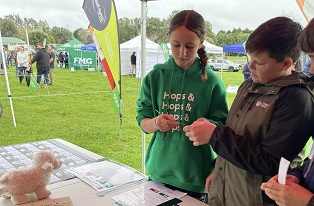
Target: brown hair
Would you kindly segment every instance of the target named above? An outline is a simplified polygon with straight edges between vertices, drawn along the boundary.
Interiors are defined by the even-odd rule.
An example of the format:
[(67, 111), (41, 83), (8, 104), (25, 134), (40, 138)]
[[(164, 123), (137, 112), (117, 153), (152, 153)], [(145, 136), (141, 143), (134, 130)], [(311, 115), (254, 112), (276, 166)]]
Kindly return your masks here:
[[(205, 23), (204, 19), (200, 14), (193, 10), (182, 10), (182, 11), (176, 14), (172, 19), (170, 23), (170, 27), (169, 30), (168, 35), (178, 27), (183, 25), (189, 30), (193, 32), (201, 39), (203, 39), (205, 34)], [(202, 73), (201, 79), (204, 81), (207, 80), (206, 65), (207, 65), (208, 57), (204, 46), (199, 49), (198, 50), (197, 52), (199, 56), (201, 65)]]
[(275, 17), (265, 22), (259, 26), (253, 32), (249, 37), (246, 43), (246, 52), (251, 53), (268, 52), (270, 58), (274, 58), (279, 62), (283, 61), (287, 57), (291, 57), (294, 63), (299, 59), (301, 53), (299, 43), (299, 37), (302, 31), (302, 27), (299, 23), (295, 22), (290, 19), (286, 17)]
[(300, 47), (302, 51), (307, 53), (314, 52), (314, 18), (313, 18), (304, 29), (301, 34), (300, 37)]

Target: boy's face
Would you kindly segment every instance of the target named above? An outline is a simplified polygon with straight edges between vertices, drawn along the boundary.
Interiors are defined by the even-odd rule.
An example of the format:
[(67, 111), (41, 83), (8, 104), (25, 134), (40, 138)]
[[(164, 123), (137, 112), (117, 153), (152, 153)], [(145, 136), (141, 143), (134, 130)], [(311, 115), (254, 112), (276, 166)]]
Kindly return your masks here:
[(309, 54), (308, 52), (308, 55), (311, 61), (311, 65), (310, 70), (309, 69), (310, 74), (314, 74), (314, 52), (310, 52)]
[(251, 55), (251, 60), (249, 66), (251, 73), (253, 82), (257, 83), (266, 84), (279, 79), (286, 76), (290, 75), (291, 73), (292, 60), (290, 61), (286, 58), (283, 62), (279, 62), (275, 59), (269, 57), (268, 52), (261, 52), (259, 53), (249, 53), (250, 57)]

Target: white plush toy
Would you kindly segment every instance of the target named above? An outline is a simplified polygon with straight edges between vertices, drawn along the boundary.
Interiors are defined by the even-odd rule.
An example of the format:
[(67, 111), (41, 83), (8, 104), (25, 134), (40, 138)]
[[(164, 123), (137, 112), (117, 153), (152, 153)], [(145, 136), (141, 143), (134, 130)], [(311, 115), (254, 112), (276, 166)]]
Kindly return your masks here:
[(40, 151), (34, 154), (33, 160), (31, 166), (12, 170), (4, 174), (0, 179), (0, 193), (2, 197), (7, 198), (11, 197), (11, 201), (16, 205), (20, 204), (29, 203), (31, 200), (27, 194), (36, 192), (35, 193), (38, 199), (42, 199), (46, 198), (52, 194), (46, 187), (50, 181), (50, 175), (53, 170), (61, 167), (62, 163), (56, 159), (52, 152), (48, 151)]

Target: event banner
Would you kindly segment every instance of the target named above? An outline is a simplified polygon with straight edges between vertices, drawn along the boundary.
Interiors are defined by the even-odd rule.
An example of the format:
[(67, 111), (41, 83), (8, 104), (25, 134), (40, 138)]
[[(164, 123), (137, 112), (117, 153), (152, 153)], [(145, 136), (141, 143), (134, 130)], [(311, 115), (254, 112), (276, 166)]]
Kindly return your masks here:
[(83, 69), (94, 68), (96, 71), (97, 66), (96, 57), (96, 52), (94, 51), (85, 51), (81, 50), (77, 51), (73, 50), (69, 50), (69, 68), (79, 69)]
[(83, 7), (84, 10), (90, 23), (89, 30), (94, 41), (97, 49), (97, 51), (102, 63), (109, 81), (111, 87), (113, 91), (115, 99), (113, 102), (115, 102), (114, 106), (119, 109), (121, 114), (120, 102), (121, 98), (121, 80), (120, 57), (120, 53), (117, 22), (117, 17), (115, 5), (113, 0), (84, 0)]

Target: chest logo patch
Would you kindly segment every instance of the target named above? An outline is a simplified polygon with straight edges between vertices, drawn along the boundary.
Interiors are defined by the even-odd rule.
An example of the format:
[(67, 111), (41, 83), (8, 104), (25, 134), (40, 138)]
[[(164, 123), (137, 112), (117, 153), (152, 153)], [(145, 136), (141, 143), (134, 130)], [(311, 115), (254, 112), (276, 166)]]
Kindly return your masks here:
[(266, 102), (257, 101), (256, 105), (257, 107), (261, 107), (265, 109), (265, 108), (269, 107), (269, 104), (265, 103)]

